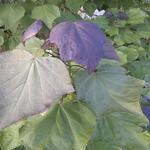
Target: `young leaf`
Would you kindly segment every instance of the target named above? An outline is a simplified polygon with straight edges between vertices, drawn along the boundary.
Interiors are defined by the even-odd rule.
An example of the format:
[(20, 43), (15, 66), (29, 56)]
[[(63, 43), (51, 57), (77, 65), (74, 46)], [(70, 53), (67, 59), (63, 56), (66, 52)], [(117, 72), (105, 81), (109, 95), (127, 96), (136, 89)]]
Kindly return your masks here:
[(70, 149), (79, 150), (85, 150), (85, 148), (95, 126), (95, 116), (85, 105), (80, 102), (64, 102), (66, 103), (56, 104), (51, 107), (50, 111), (45, 114), (45, 116), (34, 121), (29, 122), (29, 126), (26, 126), (28, 127), (24, 129), (24, 131), (21, 135), (21, 139), (25, 145), (32, 149), (41, 150), (39, 149), (63, 150), (72, 150)]
[(22, 41), (24, 44), (26, 40), (36, 35), (41, 29), (43, 25), (42, 21), (40, 20), (38, 20), (36, 21), (28, 27), (28, 28), (24, 33), (22, 37)]
[(38, 20), (36, 19), (41, 19), (47, 26), (47, 27), (51, 28), (52, 26), (53, 21), (57, 18), (60, 17), (60, 12), (58, 7), (54, 5), (44, 5), (40, 6), (35, 6), (33, 10), (32, 11), (31, 17), (33, 17), (31, 18)]
[(49, 57), (45, 57), (37, 58), (32, 55), (26, 51), (20, 50), (13, 50), (15, 51), (1, 53), (0, 56), (0, 121), (0, 129), (1, 129), (25, 117), (42, 112), (46, 109), (55, 101), (63, 95), (70, 92), (74, 91), (70, 80), (69, 75), (65, 66), (61, 61), (55, 58)]
[[(107, 48), (108, 42), (104, 34), (101, 30), (96, 24), (88, 22), (82, 21), (79, 21), (75, 22), (64, 22), (57, 25), (52, 29), (49, 36), (49, 40), (51, 43), (55, 43), (58, 47), (60, 51), (60, 57), (65, 61), (69, 60), (73, 60), (80, 64), (81, 64), (86, 67), (89, 71), (93, 71), (96, 67), (99, 62), (103, 57), (106, 58), (105, 52), (104, 52)], [(116, 55), (114, 49), (111, 49), (110, 46), (108, 48), (111, 53), (110, 52), (108, 56), (107, 54), (107, 58), (112, 58), (111, 54)]]

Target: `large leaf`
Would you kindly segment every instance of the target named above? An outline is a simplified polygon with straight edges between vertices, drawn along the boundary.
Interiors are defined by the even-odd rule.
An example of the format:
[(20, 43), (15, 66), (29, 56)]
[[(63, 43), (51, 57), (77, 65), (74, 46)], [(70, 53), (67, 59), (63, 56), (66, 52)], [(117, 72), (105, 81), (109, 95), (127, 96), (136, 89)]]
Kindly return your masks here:
[(64, 102), (66, 103), (57, 104), (53, 106), (50, 110), (45, 116), (35, 120), (36, 121), (32, 120), (29, 122), (29, 126), (26, 127), (21, 135), (24, 144), (30, 148), (32, 149), (41, 150), (69, 150), (73, 149), (76, 150), (85, 150), (85, 148), (95, 126), (95, 117), (93, 113), (83, 104), (79, 102)]
[(40, 6), (35, 6), (33, 10), (32, 9), (32, 13), (31, 17), (35, 19), (41, 19), (47, 26), (47, 27), (51, 28), (52, 26), (53, 21), (57, 18), (60, 17), (60, 12), (58, 7), (53, 5), (44, 5)]
[(141, 150), (142, 149), (147, 150), (149, 149), (147, 141), (143, 139), (142, 130), (140, 126), (147, 126), (147, 120), (143, 114), (139, 103), (139, 99), (141, 90), (144, 84), (144, 81), (139, 80), (129, 76), (125, 76), (125, 70), (119, 66), (101, 65), (96, 72), (89, 74), (85, 71), (81, 71), (77, 73), (75, 81), (75, 86), (77, 91), (77, 95), (78, 99), (84, 101), (95, 111), (97, 118), (97, 126), (89, 144), (89, 150), (97, 150), (95, 149), (104, 150), (110, 150), (111, 148), (115, 150), (120, 149), (130, 150), (135, 149)]
[(82, 21), (79, 21), (75, 22), (64, 22), (57, 25), (51, 30), (49, 37), (50, 43), (54, 43), (58, 46), (60, 54), (60, 57), (65, 61), (69, 60), (73, 60), (80, 64), (81, 64), (91, 71), (95, 70), (96, 67), (99, 62), (103, 57), (105, 58), (118, 59), (118, 58), (113, 47), (107, 40), (104, 34), (101, 30), (96, 24), (88, 22)]
[(102, 65), (97, 72), (92, 72), (94, 73), (89, 74), (85, 71), (81, 71), (76, 75), (75, 84), (75, 85), (77, 92), (78, 99), (83, 100), (84, 100), (91, 105), (91, 106), (95, 112), (99, 115), (103, 114), (104, 111), (107, 111), (115, 109), (115, 110), (120, 111), (124, 110), (129, 111), (136, 113), (140, 113), (141, 111), (140, 106), (138, 102), (138, 99), (140, 95), (140, 91), (142, 87), (143, 84), (144, 86), (144, 81), (138, 80), (129, 76), (125, 76), (125, 71), (123, 68), (119, 67), (106, 65)]
[(48, 107), (55, 101), (63, 95), (73, 91), (73, 87), (72, 87), (68, 72), (64, 64), (58, 59), (49, 57), (37, 58), (32, 55), (26, 51), (20, 50), (15, 50), (11, 52), (5, 52), (0, 54), (0, 121), (0, 129), (1, 129), (23, 118), (44, 111)]
[(12, 29), (16, 24), (24, 15), (25, 11), (23, 7), (19, 5), (14, 4), (10, 5), (11, 4), (4, 4), (6, 5), (1, 5), (0, 8), (0, 18), (3, 22), (5, 26), (6, 29)]

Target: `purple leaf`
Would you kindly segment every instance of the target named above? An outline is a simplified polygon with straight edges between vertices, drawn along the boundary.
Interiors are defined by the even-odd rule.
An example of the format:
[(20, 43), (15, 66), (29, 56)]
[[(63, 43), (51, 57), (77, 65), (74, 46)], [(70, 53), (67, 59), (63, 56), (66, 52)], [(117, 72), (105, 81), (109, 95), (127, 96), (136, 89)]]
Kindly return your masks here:
[(64, 61), (73, 60), (78, 63), (83, 65), (84, 66), (90, 71), (91, 71), (95, 70), (97, 65), (101, 59), (101, 58), (106, 57), (106, 54), (104, 54), (104, 50), (103, 45), (105, 48), (104, 44), (106, 44), (107, 40), (104, 34), (101, 30), (96, 24), (84, 21), (79, 21), (75, 22), (64, 22), (57, 25), (52, 29), (49, 36), (49, 40), (51, 43), (55, 43), (59, 49), (60, 56)]
[(115, 60), (119, 60), (119, 58), (116, 52), (115, 51), (115, 50), (111, 42), (107, 40), (104, 44), (103, 47), (104, 54), (103, 58), (114, 59)]
[(142, 110), (145, 116), (146, 116), (149, 121), (149, 126), (150, 124), (150, 106), (142, 106)]
[(38, 20), (36, 21), (28, 27), (28, 28), (24, 33), (22, 38), (22, 42), (25, 43), (26, 40), (36, 35), (41, 29), (43, 25), (43, 22), (40, 20)]

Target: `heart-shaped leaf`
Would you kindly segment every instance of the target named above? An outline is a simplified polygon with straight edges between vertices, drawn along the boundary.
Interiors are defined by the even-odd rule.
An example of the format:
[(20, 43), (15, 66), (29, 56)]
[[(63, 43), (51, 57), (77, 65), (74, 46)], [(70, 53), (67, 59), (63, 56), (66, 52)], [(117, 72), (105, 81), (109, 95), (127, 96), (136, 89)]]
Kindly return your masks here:
[(149, 143), (144, 139), (146, 135), (143, 135), (141, 126), (146, 126), (148, 123), (146, 118), (142, 112), (141, 108), (139, 103), (140, 93), (144, 84), (144, 81), (136, 79), (125, 74), (125, 70), (121, 67), (116, 65), (112, 66), (107, 64), (100, 66), (97, 71), (90, 74), (83, 70), (77, 73), (75, 81), (75, 86), (77, 91), (77, 95), (78, 99), (86, 102), (93, 110), (96, 114), (97, 118), (97, 126), (90, 141), (88, 146), (88, 150), (97, 150), (95, 149), (103, 150), (107, 150), (114, 149), (112, 150), (123, 149), (127, 150), (134, 149), (142, 150), (140, 149), (149, 150)]
[[(79, 21), (75, 22), (64, 22), (57, 25), (52, 29), (49, 36), (49, 40), (51, 43), (55, 43), (58, 47), (60, 51), (60, 57), (65, 61), (69, 60), (73, 60), (80, 64), (81, 64), (86, 67), (89, 71), (91, 71), (95, 70), (97, 65), (101, 59), (102, 58), (109, 58), (118, 59), (118, 58), (113, 48), (109, 45), (107, 40), (104, 34), (101, 30), (96, 24), (88, 22), (82, 21)], [(109, 53), (108, 53), (104, 51), (108, 49)]]
[(13, 50), (15, 51), (1, 53), (0, 56), (0, 121), (0, 129), (1, 129), (25, 117), (42, 112), (43, 111), (64, 94), (75, 91), (72, 87), (68, 72), (64, 64), (59, 60), (55, 58), (49, 57), (45, 57), (37, 58), (32, 55), (26, 51), (20, 50)]
[(32, 11), (31, 17), (33, 17), (31, 18), (38, 20), (36, 19), (41, 19), (47, 26), (47, 27), (51, 28), (53, 22), (56, 18), (60, 17), (60, 12), (58, 7), (54, 5), (52, 5), (46, 4), (48, 5), (35, 6), (33, 10)]
[(40, 149), (55, 150), (85, 150), (86, 146), (94, 128), (96, 123), (95, 116), (83, 103), (79, 102), (64, 102), (66, 103), (57, 104), (51, 107), (50, 111), (43, 117), (39, 118), (34, 121), (34, 120), (29, 121), (29, 126), (26, 127), (21, 135), (23, 143), (30, 148), (40, 150)]

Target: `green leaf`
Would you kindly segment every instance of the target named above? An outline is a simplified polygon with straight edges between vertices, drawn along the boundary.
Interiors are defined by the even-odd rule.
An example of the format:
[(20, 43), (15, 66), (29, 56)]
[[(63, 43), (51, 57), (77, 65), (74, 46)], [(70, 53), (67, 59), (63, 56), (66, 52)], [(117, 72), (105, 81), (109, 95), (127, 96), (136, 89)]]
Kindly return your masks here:
[(38, 19), (36, 20), (41, 19), (47, 26), (47, 27), (51, 28), (53, 23), (56, 18), (60, 17), (60, 12), (58, 7), (54, 5), (44, 5), (40, 6), (35, 6), (33, 10), (32, 11), (31, 17), (34, 19)]
[(15, 4), (10, 4), (12, 5), (8, 4), (4, 4), (6, 5), (1, 5), (0, 8), (0, 18), (4, 24), (6, 29), (13, 29), (13, 28), (17, 23), (24, 15), (25, 11), (23, 7), (19, 5)]
[(86, 11), (86, 13), (90, 16), (92, 16), (94, 11), (96, 11), (94, 10), (98, 8), (97, 7), (95, 3), (93, 2), (86, 2), (86, 4), (85, 2), (83, 6)]
[(108, 28), (104, 31), (110, 36), (118, 35), (119, 33), (119, 29), (115, 27), (112, 27), (112, 26)]
[(40, 47), (44, 44), (44, 40), (41, 40), (35, 37), (32, 38), (26, 41), (25, 45), (24, 46), (21, 42), (15, 49), (25, 50), (29, 52), (34, 56), (36, 57), (40, 57), (44, 55), (44, 50)]
[(144, 23), (145, 18), (148, 17), (148, 14), (147, 14), (139, 8), (132, 8), (128, 10), (127, 15), (128, 13), (129, 20), (126, 22), (129, 24), (133, 24), (134, 25)]
[[(143, 133), (141, 127), (139, 127), (143, 122), (145, 120), (143, 120), (137, 116), (137, 115), (125, 112), (110, 112), (106, 113), (101, 117), (97, 120), (97, 127), (91, 140), (89, 143), (87, 150), (148, 150), (150, 149), (150, 145), (149, 147), (150, 142), (147, 140), (148, 133)], [(148, 137), (149, 140), (150, 138), (150, 137)]]
[(137, 31), (136, 31), (139, 37), (142, 38), (146, 38), (146, 39), (150, 38), (150, 24), (148, 23), (144, 23), (146, 24), (143, 24), (137, 27)]
[(96, 18), (95, 18), (92, 22), (97, 24), (100, 28), (107, 29), (108, 27), (108, 22), (109, 24), (108, 19), (105, 18), (107, 17), (101, 16)]
[(13, 49), (19, 44), (20, 40), (20, 36), (11, 36), (9, 39), (9, 49), (12, 50)]
[(139, 103), (140, 93), (144, 84), (144, 81), (136, 79), (125, 74), (125, 70), (121, 67), (117, 66), (105, 65), (101, 65), (96, 72), (90, 74), (83, 70), (78, 72), (75, 79), (75, 86), (77, 93), (77, 98), (87, 103), (92, 110), (96, 113), (97, 119), (97, 126), (89, 144), (87, 149), (92, 150), (97, 150), (95, 149), (101, 150), (120, 149), (131, 150), (135, 149), (142, 150), (140, 149), (149, 150), (148, 142), (143, 138), (142, 134), (142, 130), (141, 126), (145, 126), (148, 124), (147, 120), (143, 114)]
[(125, 43), (131, 43), (140, 44), (140, 38), (137, 34), (136, 32), (132, 32), (132, 31), (127, 29), (125, 30), (124, 30), (120, 32), (121, 38), (121, 40)]
[(126, 54), (128, 61), (132, 61), (137, 59), (139, 56), (137, 49), (134, 47), (129, 47), (131, 46), (125, 47), (126, 46), (122, 46), (116, 49), (119, 49), (117, 50), (124, 52), (122, 53)]
[(117, 51), (117, 55), (118, 54), (121, 65), (123, 65), (127, 63), (127, 55), (120, 51)]
[(135, 77), (137, 78), (144, 79), (144, 78), (146, 74), (150, 74), (150, 70), (149, 67), (150, 69), (150, 64), (149, 60), (145, 60), (141, 61), (134, 61), (131, 63), (127, 64), (127, 69), (128, 69), (130, 74)]
[(80, 17), (77, 15), (73, 15), (72, 13), (68, 12), (61, 12), (61, 17), (57, 18), (55, 21), (56, 23), (60, 23), (64, 21), (74, 21), (79, 20)]
[(12, 50), (14, 51), (4, 52), (0, 54), (0, 84), (0, 130), (8, 126), (17, 121), (29, 116), (40, 113), (44, 111), (51, 106), (52, 103), (56, 101), (62, 96), (66, 94), (74, 91), (73, 87), (72, 87), (70, 78), (66, 67), (63, 62), (58, 59), (50, 57), (41, 57), (39, 58), (35, 57), (28, 52), (23, 50)]
[(114, 42), (119, 46), (120, 46), (125, 44), (120, 34), (114, 37)]
[(47, 0), (47, 3), (60, 6), (60, 5), (62, 2), (62, 0)]
[(11, 126), (0, 132), (0, 148), (3, 150), (11, 150), (21, 145), (21, 143), (19, 135), (19, 131), (24, 124), (23, 120), (22, 122), (20, 122)]
[(54, 105), (44, 116), (34, 121), (29, 122), (29, 126), (27, 126), (21, 136), (22, 137), (21, 139), (25, 145), (32, 149), (41, 150), (72, 150), (70, 149), (79, 150), (85, 150), (85, 148), (92, 133), (95, 126), (95, 115), (83, 104), (79, 102), (65, 102), (63, 103)]
[[(143, 85), (144, 85), (144, 81), (139, 80), (125, 75), (125, 71), (123, 68), (114, 66), (106, 65), (102, 65), (98, 70), (97, 72), (92, 72), (94, 73), (89, 74), (85, 71), (80, 71), (76, 76), (75, 81), (75, 85), (77, 92), (77, 97), (79, 100), (83, 100), (87, 102), (96, 113), (98, 115), (102, 114), (107, 111), (115, 110), (120, 111), (123, 109), (126, 109), (126, 111), (129, 111), (143, 115), (141, 112), (140, 106), (138, 102), (139, 97), (140, 95), (140, 91)], [(118, 90), (119, 88), (119, 92), (118, 94)]]
[(0, 45), (1, 47), (4, 43), (4, 39), (1, 35), (0, 37)]
[(81, 6), (83, 6), (83, 5), (85, 1), (86, 0), (65, 0), (65, 6), (69, 8), (71, 10), (77, 13)]

